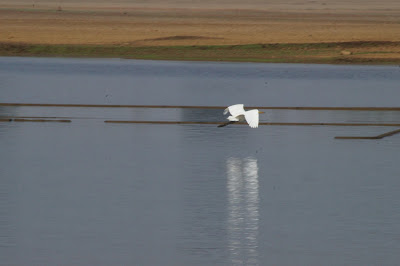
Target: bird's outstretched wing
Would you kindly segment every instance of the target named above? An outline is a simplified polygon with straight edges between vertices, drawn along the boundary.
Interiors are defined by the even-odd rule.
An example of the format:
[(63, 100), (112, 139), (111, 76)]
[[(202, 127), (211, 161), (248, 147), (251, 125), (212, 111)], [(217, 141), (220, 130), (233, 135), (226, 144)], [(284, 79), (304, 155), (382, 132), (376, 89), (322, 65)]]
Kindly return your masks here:
[(246, 111), (244, 115), (247, 122), (251, 128), (257, 128), (259, 123), (259, 112), (256, 108), (255, 110)]
[(224, 110), (224, 115), (226, 115), (229, 111), (231, 115), (235, 117), (239, 115), (244, 114), (245, 110), (244, 109), (244, 105), (242, 104), (235, 104), (237, 105), (232, 105), (228, 107)]

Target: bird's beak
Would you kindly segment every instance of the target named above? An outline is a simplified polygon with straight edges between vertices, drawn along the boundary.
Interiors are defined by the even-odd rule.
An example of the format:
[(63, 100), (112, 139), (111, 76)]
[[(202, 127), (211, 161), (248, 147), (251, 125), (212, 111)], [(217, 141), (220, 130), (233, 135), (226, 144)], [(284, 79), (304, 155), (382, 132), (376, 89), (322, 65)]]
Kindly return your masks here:
[(260, 111), (258, 112), (261, 114), (266, 112)]

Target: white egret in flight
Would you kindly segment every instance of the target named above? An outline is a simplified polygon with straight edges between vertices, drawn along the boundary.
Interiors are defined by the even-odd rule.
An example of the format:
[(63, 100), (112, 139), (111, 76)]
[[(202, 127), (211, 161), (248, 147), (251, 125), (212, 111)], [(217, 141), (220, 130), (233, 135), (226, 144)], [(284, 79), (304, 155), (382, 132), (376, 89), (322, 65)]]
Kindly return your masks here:
[(259, 113), (265, 113), (255, 109), (247, 111), (244, 110), (244, 105), (242, 104), (236, 104), (230, 106), (225, 109), (223, 114), (226, 115), (228, 112), (232, 115), (227, 118), (230, 121), (228, 122), (218, 126), (219, 127), (223, 127), (230, 124), (241, 121), (247, 121), (247, 122), (251, 128), (257, 128), (259, 123)]

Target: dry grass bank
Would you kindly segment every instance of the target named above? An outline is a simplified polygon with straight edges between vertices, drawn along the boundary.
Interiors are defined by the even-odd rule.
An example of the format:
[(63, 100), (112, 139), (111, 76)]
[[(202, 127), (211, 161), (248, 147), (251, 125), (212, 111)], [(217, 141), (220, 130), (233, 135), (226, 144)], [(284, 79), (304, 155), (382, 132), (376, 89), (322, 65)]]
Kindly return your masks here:
[[(138, 1), (119, 0), (111, 4), (106, 0), (66, 1), (48, 1), (4, 0), (0, 5), (0, 42), (4, 44), (61, 45), (93, 45), (123, 47), (150, 47), (193, 46), (267, 44), (283, 44), (356, 43), (360, 46), (351, 46), (350, 57), (376, 61), (383, 59), (396, 61), (400, 59), (400, 49), (397, 44), (400, 40), (400, 4), (392, 0), (384, 0), (380, 2), (365, 0), (336, 1), (330, 0), (322, 1), (290, 0), (283, 4), (276, 0), (268, 1), (268, 5), (262, 0), (237, 1), (233, 0), (175, 1), (171, 0), (163, 1), (156, 0)], [(282, 49), (277, 55), (282, 56)], [(246, 57), (245, 53), (239, 57)]]

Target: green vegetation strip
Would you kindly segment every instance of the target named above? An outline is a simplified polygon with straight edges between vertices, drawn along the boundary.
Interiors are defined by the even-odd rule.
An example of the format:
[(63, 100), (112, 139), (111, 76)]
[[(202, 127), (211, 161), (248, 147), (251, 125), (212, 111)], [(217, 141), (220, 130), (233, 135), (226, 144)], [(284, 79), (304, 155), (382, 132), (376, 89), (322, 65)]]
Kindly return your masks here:
[[(400, 44), (396, 42), (361, 42), (324, 43), (276, 44), (221, 45), (163, 46), (148, 46), (142, 47), (122, 45), (56, 45), (37, 44), (11, 43), (6, 42), (0, 43), (0, 56), (35, 56), (58, 57), (87, 57), (140, 59), (161, 60), (217, 61), (248, 62), (289, 63), (305, 63), (356, 64), (396, 64), (400, 62), (400, 58), (397, 56), (391, 57), (387, 55), (391, 53), (398, 54), (396, 47)], [(341, 52), (351, 50), (346, 55)], [(386, 49), (384, 51), (380, 50), (383, 45)], [(375, 55), (368, 58), (367, 54)], [(351, 49), (356, 49), (354, 53)], [(382, 57), (378, 56), (382, 53)]]
[(386, 133), (375, 136), (338, 136), (334, 138), (336, 139), (382, 139), (382, 138), (394, 135), (400, 133), (400, 129), (392, 131)]
[[(69, 107), (108, 108), (172, 108), (205, 109), (225, 109), (227, 106), (196, 106), (174, 105), (116, 105), (86, 104), (53, 104), (31, 103), (0, 103), (0, 106), (11, 106), (20, 107), (24, 106), (29, 107)], [(246, 106), (246, 109), (259, 109), (282, 110), (319, 110), (342, 111), (400, 111), (400, 107), (301, 107), (279, 106)]]
[[(377, 126), (396, 127), (400, 127), (400, 123), (341, 123), (322, 123), (324, 122), (318, 123), (301, 123), (279, 122), (262, 122), (258, 125), (273, 126)], [(106, 120), (105, 123), (128, 124), (159, 124), (163, 125), (168, 124), (183, 124), (181, 125), (190, 124), (194, 124), (219, 125), (225, 122), (216, 122), (194, 121), (139, 121), (117, 120)], [(246, 123), (236, 123), (234, 124), (247, 125)]]

